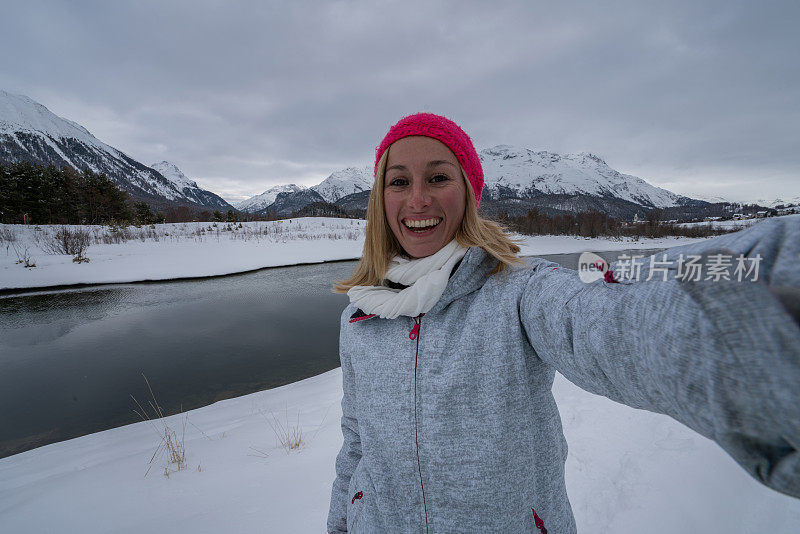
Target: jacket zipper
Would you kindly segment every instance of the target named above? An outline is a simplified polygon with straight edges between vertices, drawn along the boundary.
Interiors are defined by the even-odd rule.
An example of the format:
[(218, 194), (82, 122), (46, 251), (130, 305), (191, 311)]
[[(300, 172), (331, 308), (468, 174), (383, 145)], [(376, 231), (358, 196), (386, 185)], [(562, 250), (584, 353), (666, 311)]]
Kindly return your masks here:
[(415, 427), (415, 440), (419, 474), (423, 499), (423, 504), (425, 512), (425, 532), (428, 533), (428, 527), (427, 508), (421, 471), (421, 467), (419, 453), (418, 430), (417, 411), (417, 365), (419, 350), (419, 336), (422, 313), (418, 316), (413, 318), (415, 323), (415, 324), (409, 334), (409, 338), (416, 341), (415, 365), (414, 372), (414, 405)]

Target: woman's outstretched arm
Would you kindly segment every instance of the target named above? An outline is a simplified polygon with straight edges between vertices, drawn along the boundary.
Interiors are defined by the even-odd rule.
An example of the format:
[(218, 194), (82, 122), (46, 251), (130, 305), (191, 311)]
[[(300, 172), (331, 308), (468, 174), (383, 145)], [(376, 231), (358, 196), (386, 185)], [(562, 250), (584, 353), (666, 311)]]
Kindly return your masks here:
[[(335, 464), (336, 476), (332, 488), (329, 512), (327, 522), (327, 529), (330, 534), (348, 533), (347, 522), (347, 502), (350, 479), (362, 456), (362, 451), (357, 419), (355, 413), (356, 402), (354, 397), (355, 391), (353, 369), (348, 355), (340, 350), (340, 357), (343, 380), (342, 416), (341, 423), (343, 438), (343, 444), (337, 456)], [(349, 316), (350, 306), (343, 313), (342, 324)]]
[[(656, 255), (652, 279), (648, 257), (637, 280), (629, 283), (582, 282), (576, 271), (561, 268), (550, 262), (535, 260), (520, 305), (520, 317), (532, 347), (540, 357), (581, 388), (628, 405), (668, 415), (718, 443), (752, 476), (777, 491), (800, 498), (800, 327), (791, 312), (800, 284), (800, 216), (764, 221), (747, 230), (698, 243), (674, 248)], [(735, 266), (739, 256), (750, 271), (748, 276), (717, 277), (712, 266), (729, 256)], [(707, 269), (676, 280), (675, 274), (687, 274), (687, 258), (696, 256)], [(758, 265), (758, 276), (754, 281), (753, 265)]]

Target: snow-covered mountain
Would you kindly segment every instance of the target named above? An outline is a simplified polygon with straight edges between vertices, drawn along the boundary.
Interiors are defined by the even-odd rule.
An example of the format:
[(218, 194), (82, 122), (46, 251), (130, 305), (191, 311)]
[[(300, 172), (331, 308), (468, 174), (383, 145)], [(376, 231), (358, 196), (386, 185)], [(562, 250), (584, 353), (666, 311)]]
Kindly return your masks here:
[(693, 198), (707, 202), (712, 203), (733, 203), (733, 201), (721, 196), (717, 195), (695, 194)]
[(371, 190), (374, 181), (373, 170), (370, 166), (360, 167), (361, 168), (350, 167), (333, 173), (321, 183), (310, 188), (321, 195), (327, 202), (334, 203), (341, 198), (359, 192)]
[[(505, 145), (498, 145), (479, 151), (485, 177), (485, 187), (481, 207), (487, 214), (523, 214), (535, 207), (550, 214), (597, 210), (619, 218), (631, 219), (637, 211), (641, 214), (652, 208), (670, 208), (706, 204), (654, 186), (635, 176), (624, 174), (612, 169), (598, 156), (588, 153), (562, 155), (545, 151), (537, 151)], [(309, 189), (320, 194), (325, 200), (353, 213), (364, 212), (368, 202), (368, 194), (373, 184), (372, 167), (365, 166), (360, 168), (350, 167), (333, 173), (325, 181)], [(266, 196), (266, 192), (240, 204), (240, 210), (260, 197)], [(258, 203), (258, 211), (271, 207), (264, 201)], [(303, 197), (292, 198), (294, 207), (302, 203)], [(270, 194), (265, 200), (274, 199)], [(277, 187), (268, 191), (279, 191)]]
[(288, 216), (301, 210), (310, 204), (317, 203), (323, 203), (326, 201), (317, 192), (312, 189), (303, 189), (296, 192), (284, 192), (277, 195), (275, 201), (266, 209), (259, 212), (259, 215), (265, 215), (270, 214), (278, 216)]
[(197, 189), (198, 187), (197, 183), (189, 178), (173, 163), (166, 161), (161, 161), (150, 165), (150, 167), (156, 170), (169, 180), (176, 185), (179, 190), (190, 189)]
[(83, 126), (54, 114), (44, 106), (26, 96), (13, 94), (0, 90), (0, 161), (9, 163), (22, 162), (71, 167), (105, 174), (138, 199), (198, 204), (216, 208), (230, 208), (229, 204), (217, 196), (194, 185), (193, 194), (184, 193), (182, 183), (173, 183), (158, 171), (143, 164), (97, 139)]
[(254, 213), (263, 210), (273, 204), (280, 193), (296, 193), (307, 189), (306, 187), (293, 184), (281, 185), (272, 187), (260, 194), (233, 204), (238, 209), (245, 212)]
[(190, 179), (173, 163), (166, 161), (162, 161), (150, 165), (151, 168), (157, 171), (174, 185), (189, 200), (198, 204), (212, 208), (223, 209), (227, 209), (232, 207), (220, 197), (210, 191), (200, 188), (195, 181)]
[(728, 203), (737, 205), (752, 204), (773, 209), (779, 206), (800, 206), (800, 196), (790, 197), (779, 197), (771, 200), (767, 199), (754, 199), (733, 201), (720, 196), (713, 196), (698, 194), (700, 195), (695, 195), (695, 198), (713, 203)]
[(311, 203), (321, 201), (336, 203), (341, 200), (346, 200), (360, 193), (363, 198), (358, 200), (358, 206), (348, 206), (358, 213), (363, 203), (365, 208), (368, 196), (363, 194), (371, 190), (373, 183), (372, 169), (367, 166), (359, 168), (351, 167), (334, 172), (319, 184), (310, 188), (292, 184), (275, 186), (258, 195), (234, 204), (237, 209), (251, 213), (281, 215), (286, 215), (299, 210)]
[(772, 200), (758, 199), (753, 202), (756, 204), (770, 208), (774, 208), (779, 205), (789, 206), (790, 205), (797, 206), (795, 205), (800, 205), (800, 195), (792, 198), (777, 198)]
[(491, 148), (481, 150), (479, 154), (484, 171), (485, 181), (484, 195), (495, 200), (512, 197), (517, 198), (532, 198), (543, 195), (584, 195), (620, 199), (647, 207), (664, 208), (682, 204), (687, 198), (654, 186), (635, 176), (623, 174), (611, 168), (598, 156), (586, 153), (560, 155), (556, 153), (519, 148), (507, 145), (498, 145)]

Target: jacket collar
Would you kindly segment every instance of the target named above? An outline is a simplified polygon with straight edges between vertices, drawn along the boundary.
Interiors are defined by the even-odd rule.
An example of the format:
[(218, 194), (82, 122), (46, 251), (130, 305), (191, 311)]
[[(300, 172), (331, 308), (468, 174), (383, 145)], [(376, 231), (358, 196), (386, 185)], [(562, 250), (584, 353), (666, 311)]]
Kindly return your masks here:
[(480, 248), (474, 246), (469, 249), (454, 273), (450, 278), (444, 292), (439, 300), (428, 313), (435, 313), (442, 310), (454, 301), (467, 295), (481, 288), (486, 281), (490, 273), (497, 264), (497, 260)]

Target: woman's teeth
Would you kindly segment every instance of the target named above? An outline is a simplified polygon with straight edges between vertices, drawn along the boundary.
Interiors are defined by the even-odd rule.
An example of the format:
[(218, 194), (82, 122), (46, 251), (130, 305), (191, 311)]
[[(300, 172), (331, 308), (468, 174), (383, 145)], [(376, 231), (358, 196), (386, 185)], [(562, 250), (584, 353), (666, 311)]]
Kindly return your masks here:
[(408, 228), (416, 232), (420, 232), (427, 231), (436, 226), (441, 222), (442, 218), (430, 218), (432, 219), (418, 220), (406, 220), (402, 223)]

